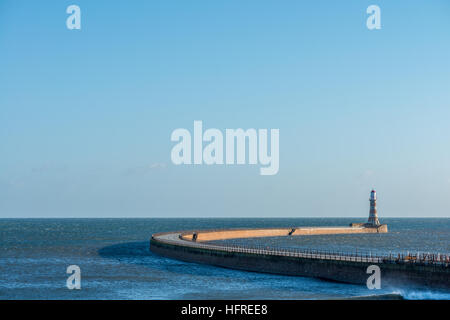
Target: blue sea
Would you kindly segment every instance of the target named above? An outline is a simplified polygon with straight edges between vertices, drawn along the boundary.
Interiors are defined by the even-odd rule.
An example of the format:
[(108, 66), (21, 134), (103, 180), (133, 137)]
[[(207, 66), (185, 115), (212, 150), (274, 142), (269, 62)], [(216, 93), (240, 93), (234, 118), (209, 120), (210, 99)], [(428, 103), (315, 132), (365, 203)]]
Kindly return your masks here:
[[(345, 226), (352, 222), (364, 222), (354, 218), (338, 219), (327, 218), (263, 219), (194, 219), (170, 219), (0, 219), (0, 299), (330, 299), (392, 293), (401, 295), (406, 299), (450, 299), (450, 292), (446, 291), (399, 288), (383, 288), (379, 290), (369, 290), (364, 286), (336, 283), (317, 279), (245, 272), (179, 261), (159, 256), (149, 251), (149, 239), (152, 233), (192, 229), (279, 227), (310, 226)], [(352, 252), (356, 250), (380, 253), (395, 252), (450, 252), (450, 219), (390, 219), (381, 221), (388, 224), (389, 234), (325, 235), (237, 240), (231, 240), (240, 244), (263, 245), (276, 247), (307, 248)], [(66, 286), (67, 275), (66, 270), (69, 265), (78, 265), (81, 270), (81, 290), (69, 290)]]

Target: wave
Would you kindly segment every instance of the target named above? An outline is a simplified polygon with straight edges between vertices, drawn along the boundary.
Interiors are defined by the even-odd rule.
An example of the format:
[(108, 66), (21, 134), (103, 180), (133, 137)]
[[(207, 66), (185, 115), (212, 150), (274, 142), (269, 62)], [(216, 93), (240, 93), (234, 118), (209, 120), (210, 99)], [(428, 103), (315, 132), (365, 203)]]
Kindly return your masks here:
[(450, 293), (448, 292), (431, 291), (415, 290), (397, 290), (392, 293), (401, 295), (404, 299), (409, 300), (450, 300)]

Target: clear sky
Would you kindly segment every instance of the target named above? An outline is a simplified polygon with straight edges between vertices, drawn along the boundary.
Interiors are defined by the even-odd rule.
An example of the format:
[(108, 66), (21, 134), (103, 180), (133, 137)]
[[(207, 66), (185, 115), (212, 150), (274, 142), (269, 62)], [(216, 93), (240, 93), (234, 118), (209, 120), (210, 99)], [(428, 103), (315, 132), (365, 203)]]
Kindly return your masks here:
[[(0, 217), (356, 217), (367, 218), (369, 208), (368, 197), (372, 186), (378, 190), (380, 217), (450, 217), (450, 4), (449, 0), (413, 1), (352, 0), (346, 1), (185, 0), (119, 1), (40, 1), (0, 0)], [(205, 128), (278, 128), (280, 132), (280, 170), (275, 176), (259, 176), (259, 165), (229, 166), (175, 166), (170, 162), (171, 134), (176, 127), (192, 130), (194, 120), (202, 120)], [(68, 30), (66, 9), (71, 3), (81, 7), (81, 30)], [(366, 9), (371, 3), (381, 7), (381, 30), (368, 30)]]

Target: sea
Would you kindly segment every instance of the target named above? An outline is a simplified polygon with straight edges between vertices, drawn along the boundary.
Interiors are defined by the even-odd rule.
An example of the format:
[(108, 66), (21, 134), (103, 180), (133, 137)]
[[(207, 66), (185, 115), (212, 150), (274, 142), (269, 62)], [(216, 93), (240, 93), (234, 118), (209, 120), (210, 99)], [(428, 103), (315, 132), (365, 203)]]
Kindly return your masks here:
[[(338, 283), (319, 279), (248, 272), (179, 261), (154, 254), (149, 249), (150, 234), (160, 232), (199, 229), (322, 226), (346, 226), (352, 222), (364, 222), (356, 218), (145, 218), (101, 218), (95, 219), (0, 219), (0, 299), (201, 299), (344, 299), (357, 297), (392, 294), (405, 299), (450, 299), (450, 291), (425, 289), (383, 287), (378, 290), (369, 290), (366, 286)], [(450, 253), (450, 218), (386, 218), (381, 222), (388, 224), (389, 234), (323, 235), (230, 240), (233, 244), (306, 249), (370, 252), (378, 254), (416, 252), (431, 252)], [(72, 265), (78, 266), (81, 271), (81, 289), (71, 289), (66, 286), (68, 277), (67, 268)]]

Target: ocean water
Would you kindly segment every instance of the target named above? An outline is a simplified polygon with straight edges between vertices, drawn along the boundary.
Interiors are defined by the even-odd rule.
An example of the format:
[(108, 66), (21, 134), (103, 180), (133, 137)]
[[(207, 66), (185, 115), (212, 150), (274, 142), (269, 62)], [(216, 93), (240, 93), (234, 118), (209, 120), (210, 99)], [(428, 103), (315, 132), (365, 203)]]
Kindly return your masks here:
[[(446, 291), (399, 288), (384, 288), (374, 291), (362, 286), (329, 282), (324, 280), (247, 272), (179, 261), (159, 256), (149, 251), (149, 240), (151, 233), (191, 229), (238, 228), (312, 226), (344, 226), (362, 219), (318, 219), (314, 218), (272, 219), (159, 219), (0, 219), (0, 299), (324, 299), (343, 298), (366, 295), (393, 293), (401, 294), (405, 299), (450, 299), (450, 292)], [(356, 249), (380, 253), (413, 251), (450, 253), (450, 219), (439, 219), (382, 219), (389, 227), (389, 234), (337, 235), (235, 240), (238, 244), (254, 244), (278, 247), (309, 248), (352, 252)], [(66, 286), (66, 268), (70, 265), (78, 265), (81, 269), (81, 290), (69, 290)]]

